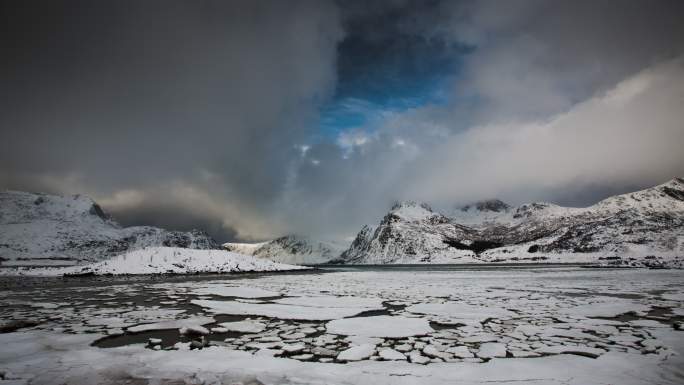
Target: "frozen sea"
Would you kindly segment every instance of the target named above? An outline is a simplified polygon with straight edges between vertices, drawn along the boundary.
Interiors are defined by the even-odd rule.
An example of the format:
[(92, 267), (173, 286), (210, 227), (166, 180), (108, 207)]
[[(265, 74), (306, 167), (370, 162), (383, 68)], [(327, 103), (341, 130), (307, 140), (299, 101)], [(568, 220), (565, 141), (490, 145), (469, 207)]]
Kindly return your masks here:
[(67, 278), (0, 277), (0, 384), (440, 384), (522, 383), (533, 384), (684, 384), (684, 270), (602, 269), (562, 266), (420, 266), (326, 267), (317, 271), (264, 274)]

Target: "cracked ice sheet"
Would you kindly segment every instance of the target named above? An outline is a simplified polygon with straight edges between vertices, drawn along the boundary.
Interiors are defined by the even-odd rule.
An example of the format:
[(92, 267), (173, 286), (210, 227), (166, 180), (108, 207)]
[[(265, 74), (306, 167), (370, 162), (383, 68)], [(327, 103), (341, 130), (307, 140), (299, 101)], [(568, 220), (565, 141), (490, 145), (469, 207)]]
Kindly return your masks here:
[[(464, 363), (447, 363), (424, 366), (401, 362), (377, 362), (367, 361), (342, 365), (305, 362), (252, 355), (246, 352), (230, 350), (222, 347), (213, 347), (197, 351), (153, 351), (137, 346), (108, 349), (99, 349), (87, 345), (88, 335), (63, 335), (46, 333), (12, 333), (0, 335), (0, 360), (2, 367), (20, 378), (32, 378), (34, 383), (53, 385), (65, 383), (76, 385), (121, 383), (122, 379), (141, 378), (153, 383), (194, 378), (209, 383), (237, 383), (255, 379), (265, 384), (355, 384), (372, 383), (378, 385), (427, 383), (432, 384), (478, 384), (495, 382), (499, 383), (554, 384), (582, 385), (592, 383), (619, 383), (624, 385), (653, 383), (677, 384), (676, 367), (683, 361), (662, 362), (662, 356), (645, 357), (637, 354), (621, 353), (608, 353), (597, 359), (574, 356), (552, 356), (533, 359), (495, 359), (484, 364)], [(681, 347), (684, 337), (668, 330), (666, 338), (675, 338)]]
[[(680, 271), (646, 271), (642, 270), (604, 271), (560, 269), (545, 269), (532, 274), (526, 271), (488, 272), (405, 272), (370, 272), (336, 273), (316, 275), (268, 276), (244, 281), (252, 287), (311, 298), (325, 295), (366, 297), (375, 296), (388, 301), (406, 303), (434, 303), (447, 301), (518, 310), (520, 314), (510, 321), (509, 325), (488, 323), (478, 328), (459, 327), (457, 333), (461, 342), (466, 338), (479, 338), (483, 335), (494, 335), (511, 349), (536, 349), (542, 345), (524, 340), (514, 345), (507, 337), (517, 325), (536, 325), (540, 334), (552, 324), (575, 335), (573, 330), (601, 328), (601, 331), (616, 331), (604, 326), (629, 327), (628, 323), (615, 320), (586, 319), (562, 315), (564, 309), (600, 302), (609, 304), (613, 299), (601, 297), (599, 293), (619, 293), (626, 290), (644, 292), (644, 298), (631, 301), (636, 305), (656, 305), (659, 297), (658, 291), (683, 286), (684, 277)], [(648, 373), (631, 372), (637, 377), (632, 381), (624, 381), (625, 376), (617, 372), (619, 365), (603, 372), (598, 371), (596, 377), (580, 376), (584, 383), (681, 383), (681, 377), (675, 379), (669, 374), (679, 356), (670, 356), (672, 350), (643, 355), (634, 350), (619, 351), (619, 345), (604, 345), (611, 351), (596, 359), (605, 363), (611, 357), (620, 357), (618, 363), (626, 362), (626, 371), (641, 367)], [(64, 307), (57, 309), (17, 309), (0, 317), (29, 318), (40, 312), (40, 317), (59, 315), (64, 322), (70, 323), (95, 316), (99, 317), (120, 314), (127, 305), (129, 310), (141, 310), (141, 305), (119, 303), (119, 308), (90, 308), (78, 303), (84, 299), (74, 292), (68, 292), (68, 302), (81, 311), (77, 313)], [(631, 335), (648, 331), (658, 342), (681, 352), (677, 344), (683, 332), (675, 332), (670, 328), (641, 326), (648, 329), (629, 329), (617, 332), (615, 337), (639, 350), (638, 341)], [(340, 365), (352, 371), (352, 377), (363, 383), (371, 382), (388, 383), (389, 379), (375, 378), (395, 374), (391, 379), (399, 379), (404, 372), (421, 373), (425, 376), (432, 376), (432, 366), (448, 365), (454, 371), (469, 370), (482, 371), (459, 363), (431, 364), (425, 369), (402, 366), (400, 370), (391, 372), (377, 369), (377, 376), (365, 376), (357, 377), (356, 366)], [(187, 295), (195, 288), (208, 286), (206, 282), (172, 282), (146, 287), (164, 288), (164, 295), (175, 293), (180, 302), (187, 303)], [(552, 293), (539, 293), (539, 288), (550, 287), (557, 281), (568, 282), (563, 286), (585, 288), (583, 297), (557, 296)], [(556, 358), (558, 374), (553, 380), (536, 381), (543, 383), (557, 383), (574, 374), (559, 364), (568, 359), (571, 366), (576, 357), (566, 356)], [(51, 292), (38, 293), (40, 298), (25, 290), (23, 298), (43, 302), (64, 301), (53, 297)], [(137, 286), (133, 286), (125, 292), (150, 297), (150, 303), (159, 304), (150, 296), (156, 294)], [(404, 383), (436, 383), (445, 382), (411, 375)], [(537, 366), (549, 362), (547, 357), (540, 361), (536, 358), (530, 358), (523, 368), (538, 370)], [(83, 350), (89, 354), (96, 354), (106, 360), (112, 352), (109, 348), (98, 351)], [(392, 314), (410, 317), (428, 318), (395, 308)], [(56, 324), (47, 322), (32, 329), (34, 333), (40, 333), (37, 328), (52, 328)], [(63, 356), (69, 356), (74, 348), (65, 345), (60, 347)], [(317, 364), (307, 363), (302, 370), (319, 371)], [(284, 373), (264, 368), (266, 378)], [(570, 343), (580, 346), (591, 346), (593, 342), (576, 340)], [(662, 368), (646, 363), (667, 358)], [(199, 372), (197, 376), (216, 376), (215, 371), (209, 370), (205, 372)], [(439, 331), (428, 337), (439, 339), (443, 343), (449, 342), (436, 335), (447, 332)], [(98, 336), (90, 333), (83, 344), (88, 344)], [(551, 345), (569, 342), (551, 337)], [(503, 375), (510, 381), (530, 378)], [(682, 311), (681, 304), (671, 302), (666, 306), (681, 306), (672, 312)], [(307, 372), (305, 383), (317, 382)], [(90, 289), (93, 293), (111, 289), (106, 287)], [(134, 355), (146, 355), (146, 351), (130, 350)], [(581, 367), (593, 370), (595, 364), (590, 363)], [(5, 360), (0, 359), (0, 369), (5, 369)], [(449, 383), (459, 383), (454, 374)], [(7, 304), (12, 302), (0, 298), (0, 304)], [(492, 361), (506, 361), (510, 358), (496, 358)], [(319, 382), (333, 382), (322, 376)], [(229, 350), (213, 350), (221, 355)], [(462, 383), (475, 383), (466, 377)], [(0, 350), (11, 348), (0, 343)], [(598, 336), (605, 344), (610, 339)], [(194, 351), (187, 354), (206, 354), (199, 351)], [(139, 370), (144, 370), (144, 363), (139, 363)], [(96, 371), (100, 368), (97, 362), (93, 366)], [(129, 361), (127, 365), (136, 366), (135, 362)], [(282, 361), (288, 362), (294, 360), (277, 358)], [(62, 367), (67, 373), (73, 369)], [(155, 311), (151, 306), (144, 311)], [(480, 364), (491, 368), (490, 363)], [(680, 367), (684, 368), (684, 363), (679, 361)], [(33, 362), (33, 356), (26, 359)], [(236, 283), (233, 279), (228, 285)], [(578, 357), (585, 360), (590, 358)]]

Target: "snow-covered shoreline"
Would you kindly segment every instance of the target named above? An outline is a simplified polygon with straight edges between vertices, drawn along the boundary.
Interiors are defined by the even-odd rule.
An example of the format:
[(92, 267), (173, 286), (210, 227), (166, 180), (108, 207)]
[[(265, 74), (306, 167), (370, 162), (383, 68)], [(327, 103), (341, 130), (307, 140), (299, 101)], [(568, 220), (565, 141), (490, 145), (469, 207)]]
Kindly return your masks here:
[(149, 247), (125, 253), (103, 261), (84, 265), (64, 267), (20, 268), (12, 268), (0, 269), (0, 276), (47, 276), (100, 275), (133, 275), (227, 273), (268, 272), (279, 272), (311, 269), (308, 267), (283, 264), (222, 250), (202, 250), (167, 247)]

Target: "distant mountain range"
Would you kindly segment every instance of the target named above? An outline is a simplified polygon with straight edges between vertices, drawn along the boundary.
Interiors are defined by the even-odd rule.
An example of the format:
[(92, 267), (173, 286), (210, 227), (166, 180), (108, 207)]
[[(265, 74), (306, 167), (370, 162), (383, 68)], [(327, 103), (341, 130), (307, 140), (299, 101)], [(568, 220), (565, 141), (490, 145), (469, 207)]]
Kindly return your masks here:
[(91, 199), (82, 195), (62, 196), (12, 191), (0, 192), (0, 266), (66, 266), (102, 260), (132, 250), (153, 246), (166, 246), (197, 249), (217, 249), (221, 246), (202, 231), (183, 232), (166, 230), (149, 226), (121, 227)]
[(84, 196), (61, 196), (11, 191), (0, 192), (0, 266), (40, 265), (61, 266), (102, 260), (128, 251), (151, 246), (169, 246), (196, 249), (225, 249), (237, 253), (290, 264), (314, 264), (330, 262), (344, 264), (451, 263), (566, 263), (577, 262), (621, 266), (682, 267), (684, 263), (684, 180), (678, 178), (653, 188), (611, 197), (585, 208), (572, 208), (541, 202), (513, 207), (497, 199), (476, 202), (444, 214), (436, 211), (425, 203), (401, 202), (394, 205), (376, 227), (364, 226), (349, 246), (291, 235), (260, 243), (226, 243), (221, 246), (202, 231), (180, 232), (146, 226), (120, 227), (91, 199)]
[(350, 246), (335, 262), (348, 264), (437, 263), (545, 262), (549, 263), (586, 262), (625, 266), (681, 266), (684, 259), (684, 180), (677, 178), (658, 186), (640, 191), (611, 197), (585, 208), (570, 208), (542, 202), (522, 205), (514, 208), (498, 200), (488, 200), (465, 206), (447, 215), (434, 211), (427, 204), (412, 202), (396, 203), (376, 227), (364, 226)]
[(345, 248), (346, 245), (341, 245), (334, 242), (327, 242), (312, 240), (306, 237), (293, 235), (288, 235), (270, 241), (258, 243), (226, 243), (222, 245), (226, 250), (245, 255), (253, 256), (268, 259), (277, 262), (289, 264), (317, 264), (326, 263), (338, 257)]

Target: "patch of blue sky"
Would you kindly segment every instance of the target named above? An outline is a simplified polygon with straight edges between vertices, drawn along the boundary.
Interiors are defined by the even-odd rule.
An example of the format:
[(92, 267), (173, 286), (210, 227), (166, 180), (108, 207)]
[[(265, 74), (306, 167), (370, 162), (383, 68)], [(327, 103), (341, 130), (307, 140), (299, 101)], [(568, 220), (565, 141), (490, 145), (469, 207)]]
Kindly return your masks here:
[(470, 52), (471, 48), (452, 44), (435, 39), (425, 39), (420, 37), (389, 34), (383, 39), (366, 39), (353, 35), (344, 40), (338, 48), (338, 82), (335, 96), (331, 101), (322, 107), (319, 134), (320, 139), (333, 139), (348, 130), (360, 130), (372, 132), (383, 117), (427, 105), (441, 104), (446, 102), (450, 96), (453, 85), (460, 69), (464, 55)]
[(331, 138), (338, 136), (343, 131), (355, 129), (363, 129), (369, 131), (373, 131), (378, 123), (382, 121), (387, 115), (401, 112), (428, 105), (437, 105), (445, 103), (448, 99), (450, 83), (448, 75), (435, 76), (431, 79), (423, 79), (422, 83), (417, 82), (401, 90), (393, 89), (396, 93), (392, 95), (373, 94), (353, 96), (337, 97), (322, 109), (321, 113), (320, 130), (321, 136)]

